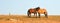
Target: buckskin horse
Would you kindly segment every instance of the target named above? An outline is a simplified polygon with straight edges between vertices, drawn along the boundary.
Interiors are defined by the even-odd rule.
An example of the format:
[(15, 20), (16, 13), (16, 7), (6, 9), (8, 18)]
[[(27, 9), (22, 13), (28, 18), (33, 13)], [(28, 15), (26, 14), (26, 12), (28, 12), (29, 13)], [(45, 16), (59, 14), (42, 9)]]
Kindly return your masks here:
[(33, 8), (28, 9), (27, 13), (29, 18), (30, 16), (31, 18), (31, 14), (32, 12), (35, 16), (35, 13), (37, 18), (37, 12), (39, 8), (40, 10), (40, 7), (36, 7), (38, 8), (35, 8), (31, 9)]
[(44, 9), (39, 8), (41, 9), (37, 9), (39, 10), (37, 11), (40, 18), (40, 14), (44, 14), (46, 18), (48, 18), (47, 14), (47, 10), (43, 8)]

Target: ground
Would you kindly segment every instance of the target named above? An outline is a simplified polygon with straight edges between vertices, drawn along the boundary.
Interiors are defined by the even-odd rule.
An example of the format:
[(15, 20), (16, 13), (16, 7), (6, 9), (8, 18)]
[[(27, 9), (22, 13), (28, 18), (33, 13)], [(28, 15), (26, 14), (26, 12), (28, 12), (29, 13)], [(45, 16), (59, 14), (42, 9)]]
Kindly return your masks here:
[(50, 15), (52, 16), (48, 16), (48, 18), (46, 18), (43, 16), (41, 16), (41, 18), (32, 17), (30, 18), (26, 16), (22, 15), (24, 16), (20, 15), (22, 16), (17, 15), (13, 16), (15, 15), (7, 16), (9, 15), (0, 15), (0, 23), (60, 23), (60, 16), (56, 16), (58, 15), (54, 16)]

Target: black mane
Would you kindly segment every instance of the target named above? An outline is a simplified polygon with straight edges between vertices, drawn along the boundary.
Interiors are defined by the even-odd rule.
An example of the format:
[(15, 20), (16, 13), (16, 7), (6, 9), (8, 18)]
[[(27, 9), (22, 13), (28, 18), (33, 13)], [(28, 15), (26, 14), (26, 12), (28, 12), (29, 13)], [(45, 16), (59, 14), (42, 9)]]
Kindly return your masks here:
[(37, 11), (41, 8), (39, 7), (37, 7), (36, 10)]

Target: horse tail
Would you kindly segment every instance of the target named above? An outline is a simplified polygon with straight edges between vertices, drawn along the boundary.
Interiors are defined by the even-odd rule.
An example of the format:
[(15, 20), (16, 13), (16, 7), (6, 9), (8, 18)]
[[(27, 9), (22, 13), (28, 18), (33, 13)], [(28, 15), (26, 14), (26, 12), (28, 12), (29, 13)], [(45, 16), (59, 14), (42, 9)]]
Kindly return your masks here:
[(28, 9), (27, 14), (29, 16), (30, 9), (29, 11)]

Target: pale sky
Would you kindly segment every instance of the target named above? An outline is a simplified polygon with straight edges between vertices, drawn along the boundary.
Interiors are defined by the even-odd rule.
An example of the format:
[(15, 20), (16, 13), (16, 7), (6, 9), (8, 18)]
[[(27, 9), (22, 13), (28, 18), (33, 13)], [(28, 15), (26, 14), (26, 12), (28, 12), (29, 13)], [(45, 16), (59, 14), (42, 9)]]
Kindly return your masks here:
[(38, 6), (42, 8), (46, 8), (46, 9), (48, 12), (48, 14), (60, 14), (60, 0), (0, 0), (0, 14), (8, 14), (10, 12), (12, 14), (26, 14), (28, 9), (31, 8), (38, 7)]

